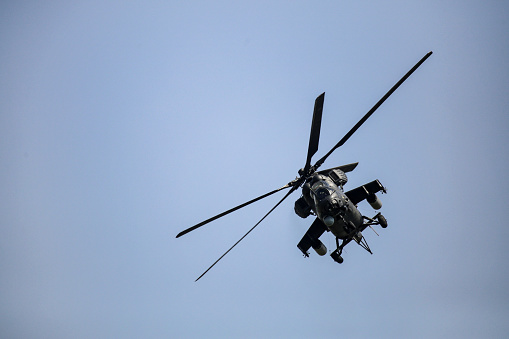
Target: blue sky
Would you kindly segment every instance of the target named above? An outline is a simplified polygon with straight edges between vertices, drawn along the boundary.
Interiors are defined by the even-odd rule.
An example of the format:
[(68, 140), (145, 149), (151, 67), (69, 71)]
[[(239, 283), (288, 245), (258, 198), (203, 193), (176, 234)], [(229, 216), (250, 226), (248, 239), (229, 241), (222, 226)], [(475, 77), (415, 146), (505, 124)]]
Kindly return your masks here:
[[(0, 13), (0, 170), (1, 190), (0, 265), (0, 330), (5, 338), (169, 337), (176, 338), (374, 338), (453, 338), (506, 337), (509, 330), (508, 255), (506, 249), (509, 233), (506, 220), (508, 183), (509, 74), (508, 5), (495, 1), (460, 1), (392, 2), (282, 1), (232, 2), (92, 1), (81, 4), (54, 2), (3, 2)], [(431, 49), (434, 53), (343, 147), (328, 158), (323, 168), (359, 161), (359, 167), (349, 175), (348, 190), (378, 178), (389, 190), (382, 198), (388, 229), (364, 232), (374, 256), (351, 244), (345, 251), (341, 267), (327, 256), (303, 258), (296, 245), (311, 222), (293, 214), (294, 194), (197, 284), (193, 281), (267, 212), (284, 194), (273, 196), (176, 240), (176, 233), (226, 209), (281, 186), (293, 179), (305, 162), (314, 98), (326, 91), (318, 158), (327, 152), (398, 79)], [(365, 203), (358, 205), (368, 217), (376, 213)], [(330, 250), (335, 242), (328, 233), (322, 239)]]

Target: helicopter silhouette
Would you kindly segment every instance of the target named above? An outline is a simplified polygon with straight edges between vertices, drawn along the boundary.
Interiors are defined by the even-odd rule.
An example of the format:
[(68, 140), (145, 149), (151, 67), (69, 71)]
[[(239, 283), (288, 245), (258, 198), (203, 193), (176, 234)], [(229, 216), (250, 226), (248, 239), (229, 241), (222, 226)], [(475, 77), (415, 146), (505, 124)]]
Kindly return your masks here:
[(345, 143), (357, 130), (404, 81), (432, 54), (431, 50), (395, 84), (356, 124), (334, 147), (312, 166), (311, 159), (318, 150), (323, 107), (325, 92), (318, 96), (315, 101), (309, 143), (306, 162), (304, 167), (298, 171), (299, 176), (285, 185), (281, 187), (212, 217), (182, 231), (176, 237), (178, 238), (213, 221), (253, 203), (285, 189), (289, 189), (285, 196), (260, 219), (257, 223), (195, 280), (199, 280), (227, 254), (250, 233), (292, 193), (302, 187), (302, 196), (296, 200), (294, 207), (295, 213), (302, 218), (314, 216), (314, 220), (297, 246), (305, 257), (309, 256), (308, 249), (313, 248), (320, 257), (327, 253), (327, 248), (319, 239), (325, 231), (334, 234), (336, 242), (336, 249), (329, 254), (336, 263), (343, 263), (342, 255), (343, 248), (353, 240), (372, 255), (372, 252), (362, 233), (368, 226), (376, 232), (372, 226), (379, 225), (383, 228), (387, 228), (387, 219), (379, 212), (372, 218), (362, 215), (356, 205), (365, 199), (375, 210), (379, 210), (383, 205), (376, 193), (386, 193), (386, 189), (378, 179), (345, 192), (342, 187), (349, 181), (345, 173), (353, 171), (359, 163), (344, 165), (320, 171), (317, 170), (331, 154)]

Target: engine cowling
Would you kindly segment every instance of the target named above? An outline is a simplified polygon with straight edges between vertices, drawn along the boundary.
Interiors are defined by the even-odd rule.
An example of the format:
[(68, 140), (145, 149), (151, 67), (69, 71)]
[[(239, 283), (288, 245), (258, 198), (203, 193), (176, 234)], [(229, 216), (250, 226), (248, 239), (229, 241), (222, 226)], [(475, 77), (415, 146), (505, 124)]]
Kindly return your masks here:
[(339, 169), (333, 169), (328, 173), (329, 177), (333, 180), (335, 184), (342, 187), (343, 186), (347, 183), (348, 179), (345, 173)]
[(311, 213), (311, 208), (305, 200), (304, 197), (300, 197), (295, 203), (294, 208), (296, 214), (302, 218), (307, 218)]
[(377, 194), (372, 193), (366, 199), (371, 206), (373, 208), (376, 210), (381, 209), (382, 205), (382, 203), (380, 199), (375, 195)]
[(327, 253), (327, 249), (325, 245), (319, 240), (317, 239), (312, 245), (312, 247), (316, 252), (318, 255), (323, 256)]

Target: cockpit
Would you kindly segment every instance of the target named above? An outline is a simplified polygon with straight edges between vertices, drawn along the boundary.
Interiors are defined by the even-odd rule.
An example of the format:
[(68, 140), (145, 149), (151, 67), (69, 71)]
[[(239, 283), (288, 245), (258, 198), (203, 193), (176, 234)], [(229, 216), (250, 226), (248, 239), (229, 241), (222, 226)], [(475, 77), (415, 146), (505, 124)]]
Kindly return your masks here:
[(322, 181), (317, 181), (311, 188), (311, 194), (315, 200), (319, 201), (323, 200), (329, 196), (334, 193), (334, 189), (328, 186), (326, 182)]

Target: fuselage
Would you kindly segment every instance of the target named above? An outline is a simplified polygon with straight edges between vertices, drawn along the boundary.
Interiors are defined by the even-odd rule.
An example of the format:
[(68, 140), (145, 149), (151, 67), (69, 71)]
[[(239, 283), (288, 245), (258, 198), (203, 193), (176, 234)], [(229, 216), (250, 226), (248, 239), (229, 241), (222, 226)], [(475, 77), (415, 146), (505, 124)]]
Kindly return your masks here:
[(303, 194), (304, 198), (316, 215), (327, 227), (335, 236), (341, 239), (345, 239), (351, 232), (359, 227), (363, 224), (363, 217), (356, 207), (345, 194), (340, 186), (339, 186), (328, 176), (316, 173), (303, 187)]

